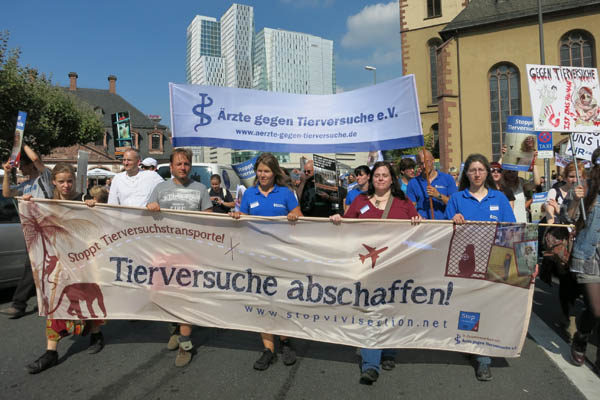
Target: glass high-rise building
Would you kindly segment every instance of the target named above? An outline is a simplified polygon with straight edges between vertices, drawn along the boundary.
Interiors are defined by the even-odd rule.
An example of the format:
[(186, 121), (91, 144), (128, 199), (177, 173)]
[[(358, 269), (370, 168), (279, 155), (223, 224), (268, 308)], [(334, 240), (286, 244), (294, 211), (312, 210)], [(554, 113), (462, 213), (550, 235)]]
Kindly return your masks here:
[(279, 92), (302, 94), (335, 94), (335, 82), (333, 56), (333, 41), (308, 34), (276, 29), (265, 28), (256, 34), (254, 45), (254, 61), (253, 65), (254, 73), (253, 88), (258, 89)]
[[(336, 88), (333, 53), (333, 41), (308, 34), (277, 29), (264, 28), (258, 33), (254, 34), (254, 7), (238, 4), (232, 4), (219, 20), (211, 17), (197, 15), (187, 28), (186, 79), (189, 84), (251, 88), (280, 92), (302, 94), (334, 94)], [(194, 162), (222, 163), (227, 164), (240, 162), (251, 158), (258, 152), (245, 150), (234, 150), (212, 147), (193, 147)], [(275, 153), (281, 164), (287, 167), (297, 167), (301, 156), (312, 158), (312, 154), (288, 153)], [(353, 153), (340, 155), (326, 154), (324, 156), (334, 157), (354, 165), (362, 164), (366, 158)]]
[(193, 84), (224, 86), (225, 82), (225, 76), (224, 61), (221, 57), (221, 25), (215, 18), (197, 15), (190, 24), (187, 29), (186, 68), (186, 79), (188, 83)]

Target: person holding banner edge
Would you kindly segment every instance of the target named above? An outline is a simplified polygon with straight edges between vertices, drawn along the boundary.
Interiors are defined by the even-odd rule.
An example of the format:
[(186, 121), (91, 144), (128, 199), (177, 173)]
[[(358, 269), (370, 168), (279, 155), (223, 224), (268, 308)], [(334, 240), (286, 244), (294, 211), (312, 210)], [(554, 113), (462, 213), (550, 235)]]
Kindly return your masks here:
[[(84, 336), (90, 333), (90, 343), (87, 350), (88, 354), (95, 354), (101, 351), (105, 344), (100, 327), (105, 324), (105, 320), (89, 320), (81, 319), (73, 320), (55, 319), (47, 317), (46, 326), (47, 349), (45, 353), (33, 362), (26, 366), (26, 371), (31, 374), (37, 374), (57, 364), (59, 359), (57, 350), (59, 341), (65, 337), (73, 335), (79, 335)], [(75, 191), (75, 171), (73, 167), (67, 164), (59, 163), (53, 169), (51, 174), (54, 191), (53, 199), (61, 200), (83, 201), (84, 194)], [(48, 299), (43, 288), (46, 280), (56, 285), (58, 283), (50, 281), (51, 267), (44, 267), (42, 272), (41, 281), (42, 288), (40, 292), (42, 296), (42, 304), (47, 315), (51, 315), (61, 304), (60, 299), (54, 309), (50, 311)], [(23, 195), (23, 201), (34, 201), (31, 194)], [(95, 204), (96, 200), (85, 200), (86, 205), (92, 208)], [(100, 304), (105, 318), (106, 314), (104, 304)], [(50, 271), (45, 272), (46, 268)]]
[[(345, 218), (410, 219), (412, 224), (418, 224), (422, 218), (400, 188), (399, 182), (391, 165), (386, 162), (381, 161), (375, 163), (368, 182), (368, 191), (357, 196), (344, 215)], [(392, 349), (368, 349), (362, 348), (361, 353), (362, 361), (360, 383), (370, 385), (377, 381), (381, 365), (384, 370), (392, 370), (395, 366), (396, 351)], [(342, 223), (342, 218), (338, 213), (329, 218), (335, 224)]]
[[(490, 165), (486, 157), (480, 154), (472, 154), (467, 157), (464, 165), (464, 169), (459, 182), (459, 191), (450, 196), (446, 209), (446, 219), (451, 219), (457, 224), (463, 224), (470, 221), (517, 222), (507, 197), (501, 192), (494, 189), (495, 185), (490, 172)], [(476, 378), (481, 381), (492, 381), (492, 375), (490, 370), (491, 358), (487, 356), (475, 356), (477, 363)]]
[[(170, 168), (173, 178), (156, 185), (151, 193), (146, 207), (149, 211), (158, 212), (161, 208), (194, 211), (212, 212), (213, 205), (209, 197), (209, 192), (205, 185), (195, 181), (189, 177), (192, 164), (192, 153), (190, 149), (176, 148), (170, 156)], [(181, 323), (176, 326), (172, 324), (171, 335), (167, 345), (168, 350), (178, 350), (175, 362), (176, 367), (183, 367), (189, 364), (192, 358), (193, 345), (191, 339), (192, 325)]]
[[(235, 219), (239, 219), (241, 215), (272, 216), (286, 216), (290, 222), (297, 221), (302, 215), (298, 201), (295, 195), (287, 186), (288, 180), (282, 171), (276, 158), (270, 153), (263, 153), (258, 158), (254, 167), (256, 175), (254, 185), (246, 190), (243, 197), (239, 212), (232, 212), (228, 213)], [(270, 365), (276, 362), (274, 334), (260, 333), (264, 348), (259, 359), (254, 364), (254, 369), (262, 371), (268, 369)], [(279, 340), (283, 363), (288, 366), (293, 365), (296, 361), (296, 355), (289, 338), (280, 335)]]
[[(45, 167), (39, 156), (32, 148), (25, 144), (20, 157), (20, 163), (19, 168), (24, 176), (28, 176), (27, 180), (16, 186), (11, 186), (10, 181), (11, 172), (13, 167), (9, 161), (3, 165), (4, 172), (2, 192), (4, 198), (9, 198), (20, 195), (31, 195), (37, 198), (51, 198), (54, 190), (52, 183), (51, 172), (49, 168)], [(27, 257), (22, 277), (17, 286), (12, 299), (12, 305), (1, 310), (0, 313), (8, 315), (10, 319), (18, 319), (25, 315), (28, 300), (35, 294), (36, 290), (29, 257)]]

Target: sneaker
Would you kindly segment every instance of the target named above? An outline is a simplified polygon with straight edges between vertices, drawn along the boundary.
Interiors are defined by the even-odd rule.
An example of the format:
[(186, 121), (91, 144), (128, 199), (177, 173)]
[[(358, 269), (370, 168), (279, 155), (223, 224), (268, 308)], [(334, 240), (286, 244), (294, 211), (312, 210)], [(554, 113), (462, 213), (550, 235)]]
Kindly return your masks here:
[(371, 385), (375, 382), (377, 381), (379, 374), (375, 369), (366, 369), (368, 370), (362, 372), (360, 378), (359, 383), (365, 385)]
[(177, 350), (179, 347), (179, 334), (172, 334), (169, 339), (169, 340), (167, 344), (167, 349), (171, 351)]
[(573, 339), (570, 350), (571, 358), (572, 363), (576, 366), (582, 366), (585, 362), (585, 354), (587, 345), (587, 341), (582, 341), (576, 332)]
[(99, 333), (92, 333), (90, 337), (90, 345), (89, 345), (87, 350), (88, 354), (95, 354), (99, 352), (103, 349), (104, 345), (104, 340), (102, 332), (97, 332)]
[(187, 351), (180, 347), (178, 353), (176, 357), (175, 364), (176, 367), (183, 367), (189, 364), (192, 358), (192, 353), (191, 351)]
[(477, 380), (482, 381), (490, 381), (493, 379), (492, 376), (491, 371), (488, 364), (483, 364), (479, 363), (477, 367), (476, 374), (476, 376)]
[(383, 356), (382, 359), (381, 365), (382, 369), (387, 370), (391, 370), (395, 368), (395, 358), (390, 356)]
[(289, 339), (284, 340), (286, 341), (280, 341), (280, 348), (282, 355), (282, 360), (284, 364), (284, 365), (289, 366), (293, 365), (296, 361), (296, 354), (293, 348), (292, 347)]
[(16, 308), (12, 306), (11, 306), (1, 309), (0, 308), (0, 313), (3, 314), (7, 315), (10, 319), (17, 319), (23, 317), (25, 314), (25, 310)]
[(58, 362), (58, 355), (57, 351), (47, 350), (44, 354), (32, 363), (26, 366), (26, 371), (31, 374), (37, 374), (51, 367), (56, 365)]
[(276, 354), (266, 347), (262, 352), (260, 357), (254, 364), (254, 369), (262, 371), (268, 369), (270, 365), (276, 362), (277, 358)]

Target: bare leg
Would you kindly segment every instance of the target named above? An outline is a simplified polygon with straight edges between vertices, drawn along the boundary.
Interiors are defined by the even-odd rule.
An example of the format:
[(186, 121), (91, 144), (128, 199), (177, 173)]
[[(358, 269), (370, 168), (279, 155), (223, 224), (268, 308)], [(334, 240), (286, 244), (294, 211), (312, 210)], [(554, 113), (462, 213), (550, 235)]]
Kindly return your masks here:
[(264, 348), (266, 348), (270, 350), (274, 353), (275, 352), (274, 343), (274, 335), (266, 333), (260, 333)]
[(179, 325), (180, 329), (180, 334), (183, 336), (190, 336), (192, 332), (192, 328), (191, 325), (187, 324), (181, 324)]

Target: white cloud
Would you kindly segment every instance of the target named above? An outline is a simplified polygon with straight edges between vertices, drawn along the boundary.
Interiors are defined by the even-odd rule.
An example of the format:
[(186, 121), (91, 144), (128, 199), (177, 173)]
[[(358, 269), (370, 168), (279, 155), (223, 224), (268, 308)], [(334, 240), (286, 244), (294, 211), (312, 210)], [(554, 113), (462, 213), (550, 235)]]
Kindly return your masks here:
[(341, 41), (342, 47), (350, 49), (367, 47), (386, 48), (398, 46), (400, 41), (399, 30), (400, 30), (398, 1), (393, 1), (386, 4), (382, 3), (367, 6), (358, 13), (349, 17), (346, 22), (347, 30)]

